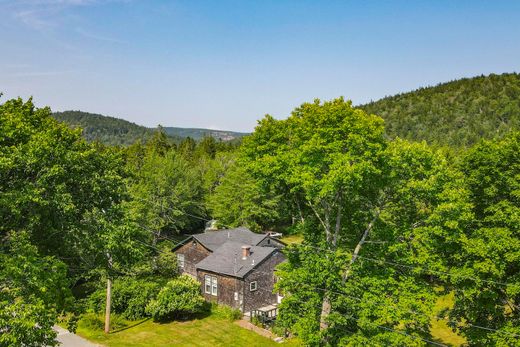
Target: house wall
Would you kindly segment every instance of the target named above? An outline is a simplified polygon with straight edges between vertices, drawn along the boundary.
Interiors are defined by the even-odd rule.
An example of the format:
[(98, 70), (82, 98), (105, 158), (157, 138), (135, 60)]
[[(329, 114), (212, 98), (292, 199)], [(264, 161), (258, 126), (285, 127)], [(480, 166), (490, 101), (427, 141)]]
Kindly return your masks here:
[[(201, 283), (201, 291), (206, 301), (221, 304), (227, 305), (233, 308), (241, 309), (240, 304), (240, 300), (242, 296), (243, 282), (241, 279), (235, 278), (231, 276), (223, 275), (215, 273), (202, 270), (198, 270), (197, 276), (197, 280)], [(217, 277), (217, 296), (205, 293), (205, 275), (209, 275)], [(239, 292), (239, 300), (235, 300), (235, 292)]]
[[(285, 260), (285, 256), (281, 252), (276, 252), (269, 257), (269, 258), (265, 260), (252, 271), (244, 277), (244, 312), (248, 311), (276, 303), (277, 301), (277, 295), (272, 293), (275, 280), (274, 271), (276, 266)], [(257, 291), (250, 291), (250, 283), (257, 280)]]
[(197, 272), (195, 266), (196, 264), (206, 257), (212, 253), (205, 248), (197, 241), (194, 239), (189, 241), (184, 245), (179, 248), (174, 252), (177, 254), (184, 254), (185, 264), (184, 268), (180, 269), (181, 273), (187, 273), (197, 278)]

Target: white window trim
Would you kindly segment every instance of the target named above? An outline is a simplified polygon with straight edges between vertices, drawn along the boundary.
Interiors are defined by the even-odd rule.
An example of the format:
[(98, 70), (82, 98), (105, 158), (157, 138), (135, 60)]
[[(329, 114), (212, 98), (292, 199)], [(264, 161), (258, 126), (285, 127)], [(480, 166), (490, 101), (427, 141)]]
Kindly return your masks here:
[(204, 292), (211, 295), (216, 296), (218, 295), (218, 281), (217, 277), (208, 275), (205, 275), (204, 288)]
[(258, 289), (257, 286), (257, 281), (253, 281), (249, 283), (250, 287), (250, 291), (252, 292), (257, 290)]
[(178, 253), (177, 256), (177, 261), (178, 267), (184, 269), (185, 265), (185, 255), (180, 253)]

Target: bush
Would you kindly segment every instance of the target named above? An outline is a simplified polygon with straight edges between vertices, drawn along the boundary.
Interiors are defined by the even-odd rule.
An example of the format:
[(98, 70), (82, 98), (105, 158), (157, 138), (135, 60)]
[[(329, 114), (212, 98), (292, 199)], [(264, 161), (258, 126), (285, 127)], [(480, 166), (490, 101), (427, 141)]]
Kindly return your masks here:
[(184, 318), (194, 314), (203, 312), (205, 307), (205, 302), (200, 293), (200, 284), (194, 279), (187, 275), (182, 275), (177, 278), (168, 282), (165, 287), (161, 289), (156, 299), (151, 301), (146, 308), (146, 312), (152, 316), (154, 320), (162, 320), (180, 318)]
[[(157, 295), (162, 284), (160, 279), (149, 279), (121, 278), (114, 281), (112, 291), (112, 312), (119, 314), (126, 319), (135, 320), (147, 317), (145, 310), (146, 305)], [(89, 298), (89, 305), (90, 310), (99, 313), (105, 311), (106, 289), (103, 288), (96, 291)]]
[(243, 315), (241, 311), (237, 309), (234, 309), (228, 306), (222, 305), (212, 304), (211, 309), (212, 314), (217, 317), (221, 317), (230, 320), (228, 321), (233, 321), (241, 319)]

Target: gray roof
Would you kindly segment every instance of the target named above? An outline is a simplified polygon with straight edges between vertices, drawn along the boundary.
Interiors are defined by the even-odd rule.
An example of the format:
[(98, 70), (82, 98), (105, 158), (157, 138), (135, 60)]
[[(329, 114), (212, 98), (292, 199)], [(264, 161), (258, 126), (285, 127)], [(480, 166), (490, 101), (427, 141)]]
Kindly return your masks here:
[(232, 276), (242, 278), (264, 260), (278, 249), (271, 247), (251, 246), (250, 251), (250, 255), (246, 259), (242, 259), (242, 246), (247, 244), (232, 241), (228, 241), (218, 248), (211, 254), (196, 264), (196, 268), (199, 269)]
[(242, 245), (250, 245), (254, 246), (259, 244), (267, 235), (261, 234), (257, 234), (248, 229), (244, 227), (240, 227), (233, 229), (227, 229), (216, 231), (209, 231), (204, 233), (198, 234), (194, 234), (193, 237), (194, 238), (207, 248), (213, 252), (225, 243), (229, 241), (240, 243)]

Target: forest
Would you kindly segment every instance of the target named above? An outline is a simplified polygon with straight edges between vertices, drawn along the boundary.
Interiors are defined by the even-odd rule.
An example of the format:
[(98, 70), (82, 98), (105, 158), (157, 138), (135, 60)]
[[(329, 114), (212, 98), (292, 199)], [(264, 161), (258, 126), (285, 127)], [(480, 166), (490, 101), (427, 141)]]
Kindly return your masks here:
[[(376, 114), (385, 120), (385, 135), (390, 139), (398, 137), (412, 141), (426, 141), (429, 145), (453, 148), (468, 148), (482, 139), (492, 139), (503, 135), (511, 130), (520, 130), (520, 73), (505, 73), (500, 75), (494, 74), (461, 79), (387, 97), (362, 105), (357, 106), (368, 113)], [(89, 141), (98, 141), (108, 145), (129, 145), (138, 140), (147, 141), (154, 130), (121, 119), (78, 111), (54, 112), (53, 117), (74, 127), (81, 127), (84, 131), (83, 136)], [(227, 140), (232, 139), (236, 141), (248, 134), (226, 131), (199, 129), (164, 127), (165, 132), (178, 142), (187, 136), (199, 141), (206, 135), (211, 135), (217, 139)]]
[[(155, 129), (142, 126), (122, 119), (80, 111), (65, 111), (61, 112), (53, 112), (52, 117), (70, 126), (83, 129), (82, 135), (87, 141), (92, 142), (96, 141), (106, 145), (117, 146), (127, 146), (136, 142), (137, 140), (146, 141), (153, 135)], [(207, 136), (211, 136), (218, 140), (225, 141), (239, 141), (246, 133), (219, 130), (192, 128), (168, 127), (162, 127), (159, 125), (172, 140), (177, 143), (188, 137), (198, 141)]]
[[(0, 104), (0, 264), (0, 346), (56, 345), (53, 325), (60, 322), (73, 331), (81, 324), (102, 325), (98, 317), (104, 309), (106, 279), (114, 282), (113, 312), (124, 320), (148, 317), (158, 321), (193, 317), (209, 308), (204, 304), (194, 280), (177, 274), (176, 258), (170, 250), (181, 236), (202, 230), (206, 222), (214, 218), (221, 227), (246, 226), (257, 232), (272, 230), (301, 235), (303, 240), (284, 249), (287, 260), (278, 267), (276, 290), (284, 294), (273, 332), (297, 337), (306, 346), (413, 346), (442, 345), (433, 340), (431, 322), (437, 297), (451, 293), (454, 306), (437, 314), (471, 346), (519, 346), (520, 334), (520, 132), (514, 130), (518, 121), (518, 75), (489, 76), (504, 82), (503, 87), (489, 87), (488, 99), (471, 94), (485, 78), (453, 82), (436, 88), (447, 94), (463, 85), (468, 91), (444, 98), (426, 89), (359, 107), (342, 98), (325, 101), (315, 100), (296, 107), (288, 118), (279, 120), (267, 114), (241, 143), (216, 141), (213, 137), (172, 139), (161, 128), (125, 147), (85, 141), (80, 128), (71, 128), (53, 118), (50, 108), (36, 108), (31, 100), (9, 99)], [(445, 112), (441, 122), (454, 131), (436, 128), (427, 120), (417, 118), (424, 108), (432, 109), (425, 118)], [(484, 122), (492, 112), (508, 126)], [(462, 110), (458, 121), (448, 107), (456, 102)]]

